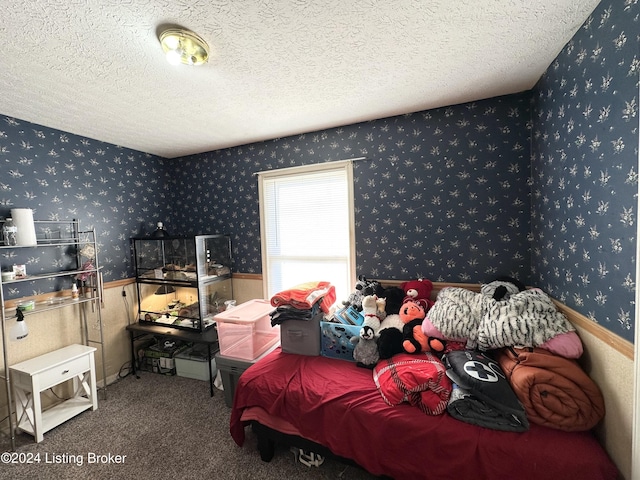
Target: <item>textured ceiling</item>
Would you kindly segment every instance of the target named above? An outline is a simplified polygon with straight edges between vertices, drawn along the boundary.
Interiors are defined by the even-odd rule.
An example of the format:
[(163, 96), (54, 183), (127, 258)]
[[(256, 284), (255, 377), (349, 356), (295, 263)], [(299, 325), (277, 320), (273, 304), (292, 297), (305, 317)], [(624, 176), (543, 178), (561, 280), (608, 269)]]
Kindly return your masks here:
[[(433, 0), (429, 1), (353, 0), (232, 1), (228, 0), (41, 0), (33, 1), (3, 0), (0, 26), (0, 114), (169, 158), (213, 150), (279, 137), (529, 90), (597, 5), (600, 0)], [(211, 47), (211, 59), (205, 66), (171, 66), (165, 59), (157, 38), (159, 25), (181, 25), (201, 35)]]

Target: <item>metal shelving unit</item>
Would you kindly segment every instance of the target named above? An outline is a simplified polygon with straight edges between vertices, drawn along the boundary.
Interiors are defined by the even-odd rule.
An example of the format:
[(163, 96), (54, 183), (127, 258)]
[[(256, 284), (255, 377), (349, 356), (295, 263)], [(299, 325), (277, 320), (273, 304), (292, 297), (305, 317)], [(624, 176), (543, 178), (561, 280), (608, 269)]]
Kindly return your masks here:
[[(106, 364), (101, 309), (103, 305), (103, 286), (98, 257), (97, 240), (95, 229), (84, 231), (80, 231), (78, 220), (55, 221), (35, 220), (37, 242), (36, 246), (7, 246), (0, 243), (0, 251), (5, 250), (31, 249), (45, 247), (63, 249), (62, 255), (69, 261), (68, 268), (52, 269), (51, 273), (40, 273), (5, 281), (0, 281), (0, 316), (2, 324), (2, 345), (4, 364), (4, 375), (0, 375), (5, 380), (11, 447), (15, 451), (15, 440), (16, 422), (13, 401), (13, 395), (9, 370), (8, 335), (7, 320), (17, 316), (16, 306), (8, 307), (5, 298), (5, 288), (10, 285), (68, 276), (75, 281), (78, 276), (85, 276), (82, 286), (82, 291), (77, 299), (68, 295), (60, 296), (61, 291), (53, 291), (37, 296), (33, 309), (21, 312), (25, 317), (36, 314), (67, 307), (76, 308), (83, 325), (82, 337), (85, 345), (95, 344), (100, 346), (102, 365), (103, 385), (101, 389), (106, 399)], [(92, 337), (88, 326), (90, 317), (94, 318), (98, 338)]]

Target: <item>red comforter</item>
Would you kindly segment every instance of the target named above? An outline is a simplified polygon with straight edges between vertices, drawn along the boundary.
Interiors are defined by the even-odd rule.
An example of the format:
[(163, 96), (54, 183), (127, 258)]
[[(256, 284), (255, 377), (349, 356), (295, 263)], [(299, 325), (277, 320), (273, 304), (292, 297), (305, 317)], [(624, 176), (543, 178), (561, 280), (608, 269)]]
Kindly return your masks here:
[(278, 349), (247, 369), (239, 378), (230, 419), (230, 433), (239, 447), (244, 444), (246, 422), (241, 419), (244, 410), (260, 406), (268, 415), (293, 426), (304, 438), (328, 447), (335, 454), (353, 460), (374, 475), (386, 475), (396, 479), (500, 479), (539, 480), (543, 479), (610, 480), (617, 478), (617, 469), (590, 432), (566, 432), (532, 424), (529, 431), (518, 433), (497, 431), (458, 421), (446, 413), (432, 416), (407, 403), (391, 406), (385, 403), (374, 383), (371, 370), (359, 368), (354, 363), (333, 359), (283, 353)]

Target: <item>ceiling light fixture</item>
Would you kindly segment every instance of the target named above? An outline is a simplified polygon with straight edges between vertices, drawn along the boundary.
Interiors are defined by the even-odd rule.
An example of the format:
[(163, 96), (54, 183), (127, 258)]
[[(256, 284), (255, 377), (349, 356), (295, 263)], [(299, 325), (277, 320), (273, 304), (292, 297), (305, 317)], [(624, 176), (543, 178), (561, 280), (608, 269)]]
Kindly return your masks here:
[(206, 42), (199, 36), (193, 32), (182, 28), (170, 28), (160, 32), (159, 39), (168, 61), (175, 65), (182, 63), (188, 65), (200, 65), (207, 62), (209, 55), (209, 48)]

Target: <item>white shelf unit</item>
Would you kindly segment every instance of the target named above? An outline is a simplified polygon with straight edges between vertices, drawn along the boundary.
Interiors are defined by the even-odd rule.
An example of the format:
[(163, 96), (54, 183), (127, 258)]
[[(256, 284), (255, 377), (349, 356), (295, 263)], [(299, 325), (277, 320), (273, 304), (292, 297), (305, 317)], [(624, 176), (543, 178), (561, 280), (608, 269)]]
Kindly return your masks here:
[[(30, 274), (27, 270), (27, 276), (0, 283), (0, 318), (2, 322), (2, 345), (4, 364), (4, 375), (0, 374), (5, 384), (10, 435), (11, 450), (15, 450), (15, 436), (17, 420), (14, 416), (13, 392), (8, 351), (8, 320), (17, 316), (17, 312), (14, 300), (23, 300), (31, 298), (14, 299), (10, 301), (5, 300), (5, 290), (9, 285), (59, 277), (69, 277), (75, 281), (78, 275), (85, 274), (88, 278), (78, 299), (71, 298), (69, 291), (53, 291), (34, 297), (35, 305), (32, 310), (23, 311), (24, 317), (66, 307), (77, 308), (77, 317), (81, 317), (83, 328), (82, 336), (85, 346), (95, 345), (100, 347), (103, 384), (101, 389), (106, 399), (106, 371), (105, 350), (101, 310), (103, 302), (103, 287), (98, 255), (97, 235), (95, 229), (80, 231), (78, 219), (57, 221), (35, 220), (37, 242), (36, 246), (7, 246), (0, 243), (0, 251), (7, 250), (45, 248), (57, 248), (65, 250), (64, 254), (70, 261), (71, 268), (61, 268), (50, 273)], [(70, 408), (76, 411), (83, 400), (75, 399), (64, 407), (60, 407), (51, 414)], [(97, 333), (92, 335), (88, 328), (90, 316), (95, 322)], [(93, 251), (92, 257), (86, 257), (81, 253), (85, 247)], [(92, 260), (90, 266), (85, 266), (86, 260)]]

